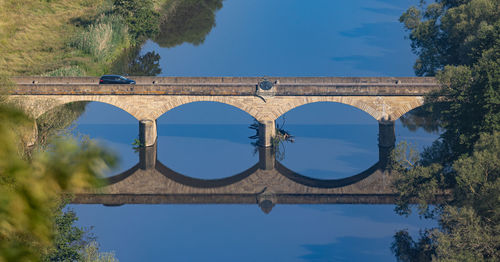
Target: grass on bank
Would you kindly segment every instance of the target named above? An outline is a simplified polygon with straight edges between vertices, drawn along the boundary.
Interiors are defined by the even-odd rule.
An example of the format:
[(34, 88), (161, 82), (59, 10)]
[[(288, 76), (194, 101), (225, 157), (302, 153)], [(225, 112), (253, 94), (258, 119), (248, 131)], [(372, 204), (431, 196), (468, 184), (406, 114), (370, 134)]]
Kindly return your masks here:
[(30, 0), (0, 0), (0, 72), (7, 75), (98, 75), (106, 72), (113, 59), (119, 56), (122, 49), (129, 46), (130, 42), (126, 26), (120, 17), (111, 14), (112, 0), (66, 0), (52, 1)]
[(107, 15), (102, 14), (96, 21), (85, 28), (80, 34), (76, 35), (71, 44), (72, 46), (93, 57), (98, 61), (108, 62), (119, 55), (122, 49), (128, 46), (129, 40), (127, 33), (127, 28), (122, 18), (116, 15)]
[(0, 0), (0, 72), (9, 75), (37, 75), (63, 67), (78, 63), (78, 60), (84, 60), (89, 58), (82, 57), (76, 58), (75, 50), (67, 44), (72, 36), (80, 29), (71, 22), (80, 17), (96, 15), (105, 0), (71, 0), (51, 1), (29, 0)]
[[(56, 1), (38, 0), (0, 0), (0, 73), (7, 75), (32, 75), (65, 76), (99, 75), (105, 73), (109, 73), (113, 60), (120, 56), (124, 49), (135, 43), (135, 39), (131, 36), (123, 17), (112, 13), (114, 0), (60, 0)], [(165, 3), (173, 0), (152, 0), (155, 11), (160, 12)], [(138, 0), (130, 0), (134, 2)]]

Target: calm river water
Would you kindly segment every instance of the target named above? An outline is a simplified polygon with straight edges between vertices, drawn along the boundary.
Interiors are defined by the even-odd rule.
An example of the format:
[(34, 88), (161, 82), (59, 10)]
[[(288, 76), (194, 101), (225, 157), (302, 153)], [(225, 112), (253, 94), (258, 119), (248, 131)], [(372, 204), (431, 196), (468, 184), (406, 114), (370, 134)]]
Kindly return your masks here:
[[(113, 207), (98, 205), (71, 205), (79, 217), (78, 225), (91, 226), (103, 250), (115, 252), (120, 261), (395, 261), (390, 249), (393, 234), (398, 230), (407, 228), (415, 236), (420, 229), (435, 225), (432, 221), (420, 220), (417, 216), (401, 217), (395, 214), (393, 205), (276, 205), (268, 215), (256, 205), (176, 204), (172, 205), (128, 205)], [(160, 55), (161, 76), (413, 76), (412, 64), (415, 60), (398, 19), (401, 13), (417, 1), (403, 0), (358, 0), (344, 1), (322, 0), (307, 1), (291, 0), (226, 0), (215, 14), (216, 24), (200, 44), (185, 43), (167, 48), (150, 40), (142, 46), (141, 55), (153, 51)], [(178, 107), (158, 118), (158, 160), (173, 170), (192, 177), (206, 179), (229, 177), (245, 170), (257, 163), (258, 157), (248, 137), (256, 133), (247, 127), (254, 122), (251, 116), (231, 106), (208, 102), (199, 102)], [(276, 122), (295, 136), (295, 142), (280, 145), (284, 157), (280, 162), (292, 170), (314, 178), (329, 179), (348, 177), (367, 169), (378, 161), (378, 122), (367, 114), (346, 104), (318, 103), (299, 107), (287, 113)], [(138, 135), (138, 121), (123, 111), (106, 104), (90, 103), (86, 111), (77, 121), (75, 132), (88, 135), (114, 150), (121, 159), (121, 165), (109, 175), (124, 171), (139, 163), (131, 144)], [(421, 147), (429, 144), (438, 136), (419, 130), (411, 132), (398, 121), (396, 125), (397, 141), (407, 140)]]

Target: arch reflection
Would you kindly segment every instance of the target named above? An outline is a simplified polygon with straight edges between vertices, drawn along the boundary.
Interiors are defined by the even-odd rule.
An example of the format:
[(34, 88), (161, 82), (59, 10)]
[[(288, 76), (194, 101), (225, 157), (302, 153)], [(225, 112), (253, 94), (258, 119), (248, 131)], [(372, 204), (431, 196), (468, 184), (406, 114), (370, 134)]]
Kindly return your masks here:
[(393, 203), (395, 195), (391, 188), (390, 172), (386, 168), (390, 151), (394, 145), (394, 122), (380, 123), (379, 130), (379, 161), (365, 171), (347, 178), (331, 180), (314, 179), (292, 171), (276, 160), (275, 155), (271, 148), (259, 147), (259, 163), (240, 173), (221, 179), (197, 179), (176, 172), (161, 163), (156, 157), (156, 146), (141, 148), (139, 154), (139, 163), (130, 169), (106, 180), (106, 185), (101, 188), (85, 192), (77, 192), (73, 203), (86, 203), (111, 205), (130, 204), (173, 204), (181, 203), (258, 204), (266, 214), (277, 204), (323, 204), (346, 203), (361, 203), (380, 204)]

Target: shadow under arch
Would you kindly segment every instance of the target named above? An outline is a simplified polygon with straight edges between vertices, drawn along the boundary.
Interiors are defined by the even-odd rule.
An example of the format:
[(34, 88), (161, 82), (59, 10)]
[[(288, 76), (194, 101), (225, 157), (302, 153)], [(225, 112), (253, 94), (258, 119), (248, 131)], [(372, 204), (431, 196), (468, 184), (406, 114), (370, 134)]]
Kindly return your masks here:
[(441, 111), (445, 110), (445, 106), (446, 102), (437, 102), (433, 103), (426, 103), (420, 106), (414, 108), (408, 111), (402, 115), (398, 118), (404, 127), (411, 131), (415, 131), (421, 128), (428, 133), (438, 133), (442, 130)]
[(56, 118), (61, 122), (65, 122), (69, 121), (71, 123), (75, 121), (85, 112), (86, 108), (90, 101), (71, 101), (73, 102), (61, 103), (56, 103), (52, 104), (48, 107), (40, 114), (34, 119), (38, 121), (42, 121), (47, 119)]
[[(89, 113), (92, 116), (105, 116), (104, 121), (100, 124), (106, 124), (120, 119), (120, 124), (134, 123), (137, 121), (135, 117), (121, 108), (109, 103), (98, 101), (83, 100), (81, 101), (76, 101), (59, 104), (46, 111), (37, 118), (35, 120), (36, 126), (34, 135), (39, 144), (44, 144), (51, 135), (59, 134), (64, 130), (68, 130), (69, 127), (75, 127), (77, 122), (81, 120), (81, 117)], [(111, 136), (115, 138), (127, 133), (125, 132), (119, 132), (119, 135)], [(127, 139), (133, 140), (135, 136), (133, 137), (128, 137)], [(87, 119), (92, 121), (92, 117)], [(80, 135), (78, 132), (76, 136)], [(100, 119), (101, 122), (104, 119)]]
[(68, 102), (70, 103), (58, 104), (53, 106), (46, 110), (35, 119), (34, 133), (33, 135), (39, 145), (45, 145), (50, 137), (73, 125), (74, 122), (78, 120), (79, 117), (83, 115), (86, 109), (88, 102)]
[(317, 179), (302, 175), (291, 170), (277, 161), (276, 162), (276, 169), (280, 174), (297, 183), (305, 186), (319, 188), (334, 188), (343, 187), (354, 184), (368, 177), (378, 171), (382, 170), (380, 162), (378, 162), (364, 171), (358, 174), (348, 177), (340, 179)]
[(248, 177), (253, 174), (260, 168), (258, 163), (246, 170), (242, 172), (225, 178), (215, 179), (200, 179), (187, 176), (179, 173), (169, 168), (164, 165), (158, 160), (156, 163), (155, 169), (168, 178), (180, 184), (192, 187), (199, 188), (215, 188), (227, 186), (234, 184)]
[[(234, 184), (248, 177), (256, 172), (259, 168), (259, 164), (256, 164), (248, 169), (242, 172), (235, 175), (224, 178), (216, 179), (200, 179), (187, 176), (179, 173), (163, 165), (160, 161), (156, 161), (154, 169), (160, 173), (164, 176), (180, 184), (196, 188), (215, 188), (227, 186)], [(129, 169), (117, 175), (111, 177), (105, 178), (102, 181), (105, 187), (106, 186), (112, 185), (124, 180), (131, 176), (139, 170), (143, 164), (139, 163)]]
[(100, 181), (103, 185), (104, 186), (112, 185), (117, 183), (127, 178), (132, 175), (137, 171), (140, 169), (141, 163), (138, 163), (129, 169), (121, 173), (110, 177), (104, 178)]
[(166, 166), (157, 159), (157, 143), (152, 146), (139, 148), (139, 162), (131, 168), (119, 174), (102, 179), (102, 185), (107, 186), (112, 185), (124, 180), (134, 174), (139, 170), (149, 170), (158, 172), (167, 178), (180, 184), (196, 188), (214, 188), (226, 186), (236, 183), (248, 177), (256, 172), (259, 168), (261, 163), (259, 162), (246, 170), (234, 175), (228, 177), (215, 179), (203, 179), (195, 178), (182, 174), (171, 169)]
[(55, 108), (61, 107), (69, 104), (78, 103), (83, 103), (88, 104), (92, 102), (96, 102), (105, 104), (110, 105), (115, 108), (119, 109), (124, 112), (133, 117), (134, 119), (139, 120), (139, 119), (124, 108), (121, 106), (110, 101), (106, 101), (106, 99), (93, 99), (83, 96), (82, 97), (74, 98), (74, 97), (69, 101), (58, 101), (60, 100), (49, 101), (48, 104), (43, 107), (45, 109), (36, 116), (36, 120), (37, 119), (44, 114), (48, 113), (49, 112)]

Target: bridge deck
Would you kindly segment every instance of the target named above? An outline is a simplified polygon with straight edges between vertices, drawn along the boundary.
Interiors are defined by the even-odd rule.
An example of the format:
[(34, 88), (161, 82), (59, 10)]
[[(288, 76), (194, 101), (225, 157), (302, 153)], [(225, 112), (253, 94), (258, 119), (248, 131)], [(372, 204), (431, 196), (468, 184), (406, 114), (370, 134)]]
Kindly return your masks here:
[[(13, 81), (18, 85), (10, 93), (17, 95), (179, 95), (244, 96), (255, 96), (257, 85), (263, 78), (255, 77), (129, 77), (137, 81), (137, 85), (98, 85), (99, 78), (93, 77), (14, 77)], [(274, 83), (273, 95), (278, 96), (422, 96), (440, 87), (434, 78), (424, 77), (271, 77), (267, 79)]]

